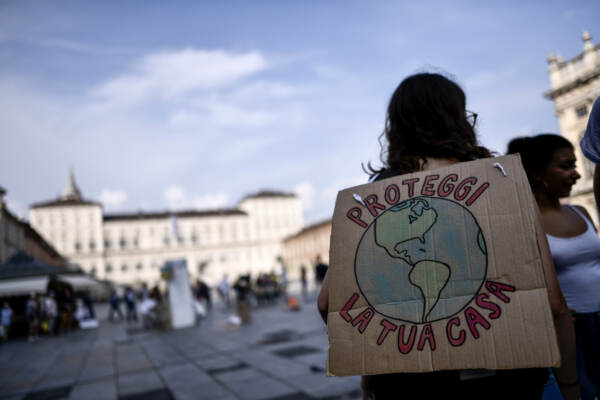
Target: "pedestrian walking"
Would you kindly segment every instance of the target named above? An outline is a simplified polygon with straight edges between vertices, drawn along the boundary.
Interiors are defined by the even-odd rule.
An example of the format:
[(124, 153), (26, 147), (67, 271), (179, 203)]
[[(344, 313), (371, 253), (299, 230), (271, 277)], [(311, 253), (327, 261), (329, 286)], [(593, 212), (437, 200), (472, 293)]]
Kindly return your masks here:
[(303, 298), (306, 299), (307, 295), (307, 271), (305, 266), (301, 265), (300, 269), (302, 293)]
[(124, 317), (120, 308), (121, 299), (115, 290), (114, 289), (111, 293), (109, 301), (109, 305), (110, 305), (109, 311), (108, 320), (112, 322), (115, 315), (115, 313), (118, 317), (120, 321), (124, 319)]
[(54, 334), (55, 325), (58, 313), (57, 306), (56, 302), (54, 298), (54, 292), (51, 290), (49, 294), (44, 300), (45, 319), (47, 326), (47, 331), (50, 336)]
[(322, 284), (328, 269), (328, 266), (322, 261), (320, 256), (317, 256), (315, 266), (315, 279), (318, 287), (319, 285), (319, 288)]
[(233, 287), (236, 292), (237, 298), (237, 312), (243, 324), (248, 324), (251, 320), (251, 312), (250, 307), (249, 298), (251, 294), (250, 281), (250, 275), (246, 275), (238, 278), (236, 282)]
[(227, 274), (225, 274), (219, 284), (217, 288), (218, 293), (221, 299), (224, 303), (227, 309), (231, 307), (230, 295), (230, 291)]
[(127, 287), (125, 293), (126, 314), (126, 318), (127, 322), (137, 322), (138, 318), (137, 317), (136, 302), (136, 298), (134, 290), (130, 287)]
[(31, 294), (26, 304), (26, 316), (28, 324), (28, 341), (34, 341), (38, 339), (39, 325), (39, 315), (40, 311), (39, 302), (35, 295)]
[(10, 329), (12, 322), (12, 317), (13, 311), (8, 302), (4, 302), (0, 315), (1, 328), (2, 338), (3, 341), (8, 339), (10, 333)]

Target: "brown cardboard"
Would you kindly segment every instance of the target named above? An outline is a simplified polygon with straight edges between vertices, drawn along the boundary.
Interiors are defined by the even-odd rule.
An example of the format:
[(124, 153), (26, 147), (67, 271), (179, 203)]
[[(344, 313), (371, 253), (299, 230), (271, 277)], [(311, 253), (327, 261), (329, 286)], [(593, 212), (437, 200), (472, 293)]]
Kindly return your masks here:
[[(559, 366), (560, 358), (536, 237), (534, 200), (518, 155), (513, 155), (456, 164), (446, 168), (400, 176), (343, 190), (338, 194), (333, 219), (330, 253), (328, 329), (329, 341), (328, 374), (337, 376), (463, 369), (500, 369)], [(403, 332), (403, 341), (399, 343), (399, 332)]]

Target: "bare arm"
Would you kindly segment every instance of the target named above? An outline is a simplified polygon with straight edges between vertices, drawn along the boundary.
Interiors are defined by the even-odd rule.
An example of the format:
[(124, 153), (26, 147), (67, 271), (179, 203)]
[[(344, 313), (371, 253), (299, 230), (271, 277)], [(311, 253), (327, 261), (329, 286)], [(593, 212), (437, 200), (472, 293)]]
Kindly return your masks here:
[(554, 368), (554, 373), (558, 382), (561, 392), (566, 400), (577, 400), (579, 397), (579, 388), (577, 383), (575, 345), (575, 336), (573, 323), (571, 315), (559, 285), (546, 236), (540, 222), (540, 215), (539, 210), (536, 205), (536, 231), (539, 247), (541, 252), (543, 269), (551, 308), (553, 316), (561, 359), (561, 368)]
[(323, 281), (320, 291), (318, 295), (317, 304), (319, 312), (325, 323), (327, 323), (328, 306), (329, 300), (328, 279), (329, 273), (327, 272)]

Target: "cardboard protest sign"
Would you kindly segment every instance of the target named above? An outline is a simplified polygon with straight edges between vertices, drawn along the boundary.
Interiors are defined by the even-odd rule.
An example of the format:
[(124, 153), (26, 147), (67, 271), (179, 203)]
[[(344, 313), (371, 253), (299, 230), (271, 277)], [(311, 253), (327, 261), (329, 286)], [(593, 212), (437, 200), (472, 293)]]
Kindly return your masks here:
[(399, 372), (415, 372), (458, 369), (498, 369), (558, 366), (560, 359), (536, 235), (534, 199), (518, 155), (513, 155), (456, 164), (446, 168), (405, 175), (343, 190), (338, 194), (333, 220), (330, 253), (328, 331), (330, 343), (328, 358), (328, 375), (365, 375)]

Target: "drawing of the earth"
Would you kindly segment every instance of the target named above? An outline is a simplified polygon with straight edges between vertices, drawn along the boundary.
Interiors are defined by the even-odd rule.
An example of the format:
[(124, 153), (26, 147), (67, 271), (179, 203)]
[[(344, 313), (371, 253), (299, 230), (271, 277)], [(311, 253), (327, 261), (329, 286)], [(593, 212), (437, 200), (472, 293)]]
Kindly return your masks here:
[(463, 206), (450, 200), (440, 198), (418, 197), (400, 203), (380, 214), (367, 229), (360, 241), (355, 258), (355, 273), (360, 290), (370, 305), (378, 312), (390, 318), (416, 323), (425, 323), (447, 318), (461, 311), (476, 295), (483, 283), (487, 270), (487, 251), (484, 236), (474, 216)]

